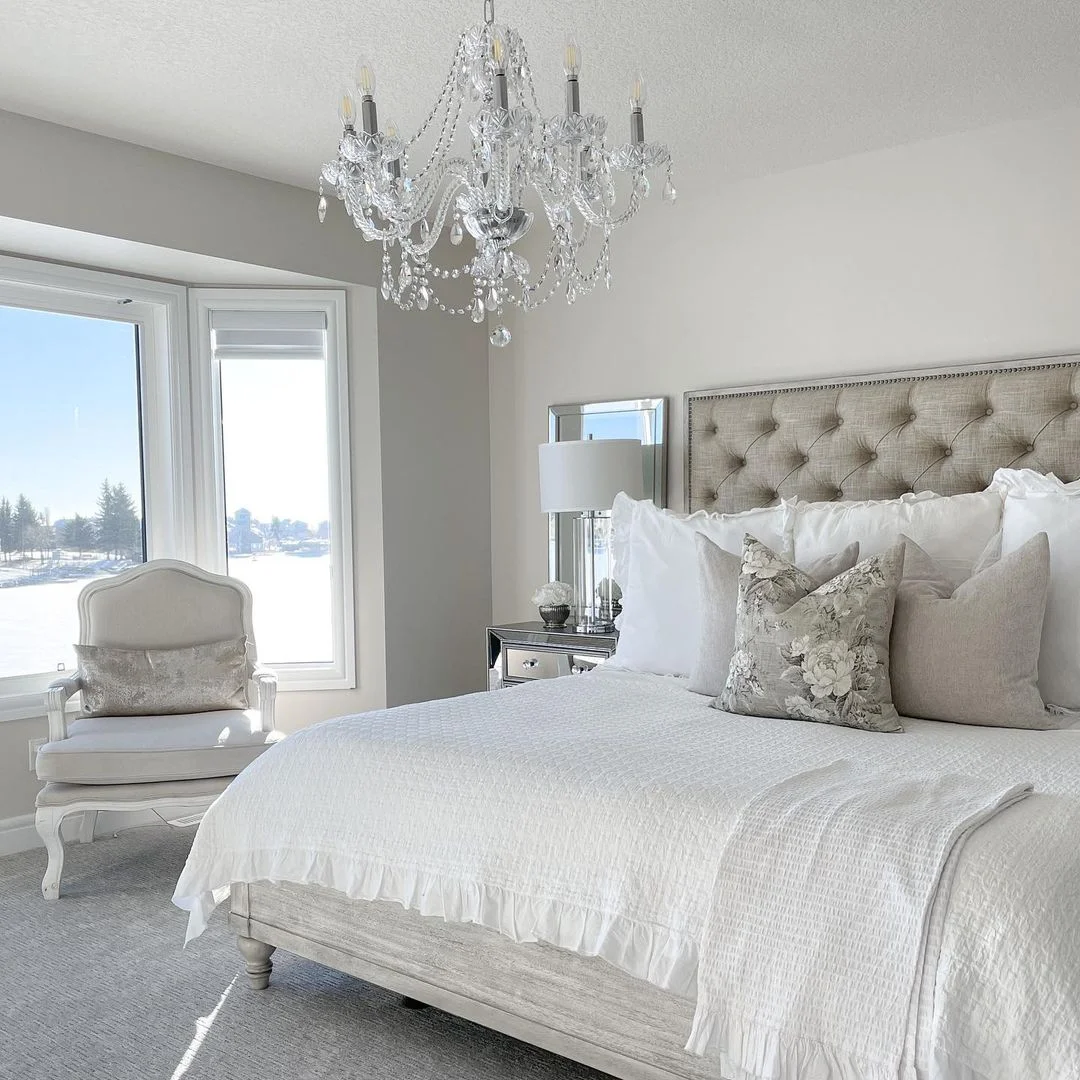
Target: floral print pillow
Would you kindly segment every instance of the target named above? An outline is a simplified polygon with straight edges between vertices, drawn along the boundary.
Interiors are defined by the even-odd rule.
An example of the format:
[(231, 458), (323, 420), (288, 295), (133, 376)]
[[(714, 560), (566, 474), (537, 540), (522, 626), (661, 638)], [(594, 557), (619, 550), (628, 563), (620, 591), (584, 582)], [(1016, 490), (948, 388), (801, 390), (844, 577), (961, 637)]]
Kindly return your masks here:
[(712, 704), (717, 708), (740, 714), (800, 719), (877, 731), (903, 731), (892, 702), (889, 674), (889, 642), (896, 592), (903, 570), (903, 544), (867, 559), (818, 587), (813, 579), (750, 535), (744, 537), (736, 627), (736, 645), (725, 690)]

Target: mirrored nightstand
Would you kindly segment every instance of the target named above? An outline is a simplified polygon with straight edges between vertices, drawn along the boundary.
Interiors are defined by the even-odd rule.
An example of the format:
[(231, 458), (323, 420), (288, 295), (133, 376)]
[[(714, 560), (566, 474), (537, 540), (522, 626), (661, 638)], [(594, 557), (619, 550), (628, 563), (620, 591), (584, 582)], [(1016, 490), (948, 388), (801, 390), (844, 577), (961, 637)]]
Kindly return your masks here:
[(579, 634), (571, 629), (554, 631), (545, 629), (540, 621), (491, 626), (487, 630), (489, 671), (497, 666), (498, 682), (506, 686), (542, 679), (583, 673), (614, 654), (619, 634)]

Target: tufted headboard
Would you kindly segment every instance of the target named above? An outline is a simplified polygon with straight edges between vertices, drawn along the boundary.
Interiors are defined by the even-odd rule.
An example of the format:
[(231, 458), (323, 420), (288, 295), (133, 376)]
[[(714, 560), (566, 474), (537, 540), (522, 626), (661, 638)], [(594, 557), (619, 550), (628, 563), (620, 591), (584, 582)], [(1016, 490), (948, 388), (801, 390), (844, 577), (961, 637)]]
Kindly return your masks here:
[(686, 496), (689, 510), (735, 512), (796, 496), (808, 500), (891, 498), (928, 489), (944, 495), (983, 490), (998, 467), (1033, 468), (1069, 481), (1080, 478), (1080, 355), (1075, 355), (815, 382), (689, 392), (686, 396)]

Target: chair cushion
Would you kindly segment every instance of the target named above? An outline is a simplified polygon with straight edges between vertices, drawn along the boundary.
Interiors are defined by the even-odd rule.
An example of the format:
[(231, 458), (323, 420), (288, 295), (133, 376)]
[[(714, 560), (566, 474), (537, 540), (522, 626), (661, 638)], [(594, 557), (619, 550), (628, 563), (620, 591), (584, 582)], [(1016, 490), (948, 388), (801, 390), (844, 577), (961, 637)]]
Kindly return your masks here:
[(80, 718), (68, 723), (69, 738), (43, 745), (35, 758), (37, 775), (40, 780), (82, 784), (150, 783), (235, 775), (284, 734), (258, 730), (259, 714), (258, 710), (225, 710), (161, 716), (109, 716)]

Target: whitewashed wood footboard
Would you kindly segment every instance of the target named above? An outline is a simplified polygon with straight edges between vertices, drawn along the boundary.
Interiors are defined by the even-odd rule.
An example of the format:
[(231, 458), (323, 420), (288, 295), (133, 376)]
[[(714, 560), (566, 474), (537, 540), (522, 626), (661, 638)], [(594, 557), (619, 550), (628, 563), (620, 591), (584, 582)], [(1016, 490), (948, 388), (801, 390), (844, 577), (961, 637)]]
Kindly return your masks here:
[(230, 916), (254, 989), (266, 988), (270, 975), (272, 950), (280, 948), (627, 1080), (716, 1080), (716, 1071), (683, 1050), (693, 1016), (694, 1004), (627, 975), (602, 959), (585, 957), (542, 944), (518, 945), (494, 931), (472, 925), (450, 924), (383, 902), (357, 901), (318, 886), (262, 883), (232, 885)]

